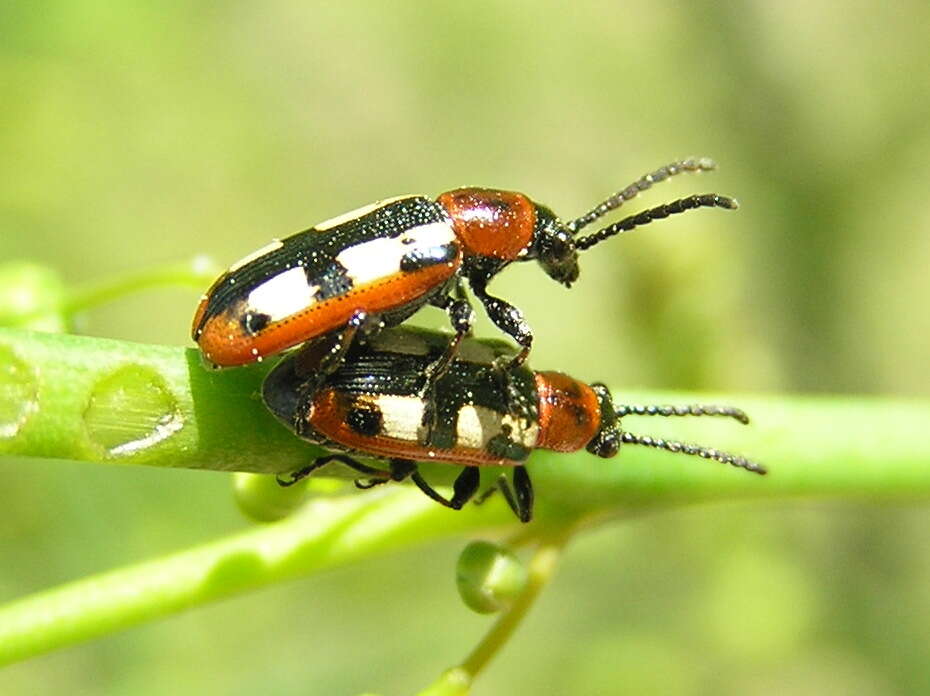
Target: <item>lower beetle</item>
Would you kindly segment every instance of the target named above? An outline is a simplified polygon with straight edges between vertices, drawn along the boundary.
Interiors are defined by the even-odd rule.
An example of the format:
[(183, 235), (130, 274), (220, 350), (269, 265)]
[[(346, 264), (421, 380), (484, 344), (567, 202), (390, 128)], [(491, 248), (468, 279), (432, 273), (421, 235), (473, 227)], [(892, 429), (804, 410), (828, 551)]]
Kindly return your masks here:
[[(513, 489), (504, 475), (480, 499), (499, 488), (517, 517), (525, 523), (532, 518), (533, 490), (524, 463), (534, 448), (571, 452), (583, 448), (600, 457), (615, 457), (622, 444), (639, 445), (708, 458), (763, 475), (766, 469), (751, 460), (710, 448), (630, 433), (620, 428), (620, 418), (627, 415), (693, 416), (729, 416), (746, 425), (748, 418), (740, 409), (716, 405), (646, 406), (614, 404), (607, 388), (601, 384), (587, 385), (559, 372), (535, 372), (525, 367), (508, 368), (508, 379), (502, 380), (496, 362), (513, 354), (513, 348), (501, 341), (469, 339), (460, 344), (458, 355), (438, 381), (433, 397), (426, 399), (421, 394), (428, 367), (447, 350), (449, 335), (409, 327), (385, 330), (365, 343), (353, 343), (344, 362), (309, 392), (302, 388), (308, 378), (313, 381), (320, 358), (313, 345), (286, 357), (268, 374), (263, 386), (263, 399), (273, 414), (289, 427), (295, 428), (295, 414), (305, 414), (298, 430), (304, 438), (328, 448), (389, 461), (389, 471), (373, 468), (344, 453), (323, 456), (282, 483), (292, 484), (324, 465), (337, 460), (367, 477), (356, 484), (363, 488), (409, 477), (426, 495), (445, 506), (458, 510), (476, 494), (480, 483), (478, 466), (513, 466)], [(465, 466), (454, 482), (451, 499), (439, 494), (422, 477), (415, 462), (428, 460)]]

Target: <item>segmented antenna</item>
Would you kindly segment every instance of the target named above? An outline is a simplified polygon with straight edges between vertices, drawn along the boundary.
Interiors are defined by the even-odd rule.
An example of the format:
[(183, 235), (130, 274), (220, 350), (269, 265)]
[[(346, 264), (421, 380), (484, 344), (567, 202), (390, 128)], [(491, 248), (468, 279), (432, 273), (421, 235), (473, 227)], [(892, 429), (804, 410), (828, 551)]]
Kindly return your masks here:
[(738, 209), (738, 203), (735, 199), (715, 194), (697, 194), (658, 206), (627, 217), (593, 234), (577, 239), (575, 245), (577, 250), (587, 249), (609, 238), (618, 234), (666, 217), (700, 207), (718, 207), (726, 209)]
[(718, 450), (672, 440), (666, 440), (659, 438), (653, 438), (649, 436), (640, 436), (623, 430), (621, 437), (623, 443), (639, 445), (665, 450), (671, 452), (697, 456), (707, 459), (711, 459), (762, 475), (766, 474), (767, 470), (759, 464), (743, 457)]
[(720, 416), (731, 417), (743, 424), (749, 424), (749, 417), (743, 410), (734, 407), (708, 404), (697, 404), (681, 406), (663, 405), (641, 405), (615, 404), (614, 407), (617, 417), (621, 418), (627, 415), (650, 416)]
[(701, 158), (689, 158), (671, 163), (645, 175), (630, 185), (614, 194), (594, 208), (578, 218), (567, 223), (566, 227), (571, 234), (575, 234), (587, 225), (619, 207), (625, 202), (633, 199), (640, 193), (650, 188), (655, 184), (683, 172), (694, 172), (714, 170), (717, 164), (709, 158)]

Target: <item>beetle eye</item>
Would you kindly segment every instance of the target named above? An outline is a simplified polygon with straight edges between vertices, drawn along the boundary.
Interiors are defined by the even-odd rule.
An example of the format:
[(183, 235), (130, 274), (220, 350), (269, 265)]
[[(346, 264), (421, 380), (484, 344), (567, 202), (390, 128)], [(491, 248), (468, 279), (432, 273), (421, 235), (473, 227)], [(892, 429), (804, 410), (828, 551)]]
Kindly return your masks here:
[(618, 453), (621, 443), (621, 439), (620, 434), (616, 428), (607, 428), (600, 431), (588, 445), (586, 449), (591, 453), (603, 458), (612, 458)]
[(553, 279), (569, 287), (578, 278), (579, 272), (577, 253), (573, 241), (568, 233), (562, 229), (556, 232), (543, 235), (539, 240), (538, 259), (545, 272)]
[(529, 258), (535, 258), (550, 277), (569, 287), (578, 278), (579, 272), (575, 244), (571, 234), (549, 208), (536, 203), (536, 227), (534, 233), (534, 241)]

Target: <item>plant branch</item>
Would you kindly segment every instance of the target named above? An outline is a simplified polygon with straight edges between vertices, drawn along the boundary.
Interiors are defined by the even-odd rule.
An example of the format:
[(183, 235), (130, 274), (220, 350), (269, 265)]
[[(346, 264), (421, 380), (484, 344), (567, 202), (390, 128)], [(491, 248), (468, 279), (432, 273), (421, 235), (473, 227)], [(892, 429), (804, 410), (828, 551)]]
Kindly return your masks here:
[(421, 692), (418, 696), (464, 696), (480, 673), (505, 645), (529, 612), (538, 596), (554, 575), (562, 550), (569, 535), (566, 531), (555, 539), (544, 539), (534, 553), (527, 566), (528, 576), (527, 585), (508, 610), (503, 612), (488, 632), (459, 666), (447, 670), (432, 684)]
[(208, 286), (222, 269), (207, 257), (199, 255), (185, 261), (137, 270), (75, 288), (63, 305), (62, 310), (69, 316), (121, 298), (129, 294), (143, 290), (168, 286), (192, 287), (199, 290)]
[[(296, 438), (267, 412), (258, 395), (267, 364), (215, 372), (204, 367), (197, 351), (79, 336), (0, 329), (0, 363), (10, 367), (0, 375), (0, 455), (6, 455), (262, 473), (286, 473), (304, 466), (322, 451)], [(633, 403), (686, 403), (723, 400), (744, 408), (754, 419), (749, 427), (708, 418), (656, 419), (627, 416), (622, 423), (632, 431), (702, 443), (753, 457), (769, 467), (769, 476), (760, 477), (710, 461), (628, 445), (615, 459), (598, 459), (584, 452), (564, 454), (538, 450), (529, 461), (541, 511), (570, 508), (585, 513), (631, 505), (780, 496), (834, 496), (906, 500), (930, 498), (930, 458), (922, 438), (930, 418), (930, 402), (846, 396), (820, 397), (681, 395), (617, 391), (614, 397)], [(455, 467), (426, 464), (424, 473), (447, 481)], [(323, 474), (353, 479), (356, 474), (331, 464)]]
[(398, 486), (386, 490), (313, 501), (287, 520), (259, 527), (175, 554), (93, 576), (0, 606), (0, 666), (252, 589), (336, 567), (378, 554), (464, 533), (490, 530), (510, 523), (511, 513), (503, 504), (488, 505), (486, 511), (475, 507), (453, 515), (411, 488)]
[(554, 574), (565, 541), (557, 543), (544, 543), (536, 550), (527, 567), (528, 573), (528, 583), (522, 594), (517, 598), (512, 607), (501, 616), (488, 633), (473, 650), (459, 667), (473, 680), (487, 665), (508, 640), (527, 614), (538, 596)]

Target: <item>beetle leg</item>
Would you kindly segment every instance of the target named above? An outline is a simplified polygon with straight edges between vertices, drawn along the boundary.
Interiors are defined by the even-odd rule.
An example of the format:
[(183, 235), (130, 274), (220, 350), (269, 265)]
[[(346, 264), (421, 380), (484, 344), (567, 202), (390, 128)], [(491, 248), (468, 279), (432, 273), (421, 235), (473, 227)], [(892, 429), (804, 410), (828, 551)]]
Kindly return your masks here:
[(461, 277), (457, 277), (454, 287), (455, 295), (456, 299), (467, 300), (467, 294), (465, 290), (464, 284), (461, 279)]
[(513, 383), (510, 372), (523, 365), (529, 355), (533, 341), (533, 334), (521, 311), (504, 300), (489, 295), (486, 290), (488, 278), (482, 275), (474, 275), (469, 278), (473, 292), (484, 305), (489, 318), (503, 331), (514, 339), (522, 347), (514, 357), (501, 356), (494, 360), (493, 366), (500, 380), (502, 390), (507, 400), (507, 408), (509, 412), (527, 421), (534, 418), (531, 407)]
[(320, 364), (320, 371), (324, 374), (332, 374), (342, 363), (348, 350), (359, 331), (367, 332), (373, 321), (373, 317), (363, 309), (356, 309), (348, 321), (345, 328), (341, 331), (327, 355), (324, 356)]
[(450, 295), (445, 295), (435, 301), (434, 305), (446, 311), (455, 334), (451, 340), (444, 354), (429, 367), (427, 373), (430, 381), (434, 382), (443, 376), (449, 368), (456, 357), (461, 341), (472, 333), (475, 316), (471, 305), (459, 283), (456, 287), (457, 298), (453, 299)]
[(391, 479), (395, 481), (402, 481), (418, 469), (415, 461), (404, 459), (391, 459), (389, 463)]
[(511, 509), (520, 520), (525, 523), (532, 519), (534, 498), (534, 494), (531, 481), (525, 467), (521, 465), (514, 468), (513, 477), (513, 491), (503, 474), (498, 480), (497, 486), (501, 491)]
[(529, 522), (532, 518), (532, 512), (534, 497), (531, 481), (523, 466), (518, 466), (514, 472), (514, 484), (517, 491), (515, 495), (508, 482), (505, 473), (499, 476), (496, 484), (487, 489), (472, 500), (475, 505), (481, 505), (500, 489), (509, 506), (517, 517), (523, 522)]
[[(306, 433), (307, 421), (313, 401), (312, 397), (324, 382), (326, 378), (341, 366), (350, 347), (359, 331), (366, 332), (375, 320), (371, 315), (363, 309), (356, 309), (343, 330), (331, 337), (325, 337), (319, 341), (313, 341), (303, 348), (298, 360), (301, 372), (306, 373), (307, 378), (297, 390), (297, 406), (294, 413), (293, 424), (297, 435), (302, 436)], [(320, 356), (319, 352), (322, 346), (326, 346)]]
[[(480, 494), (476, 496), (473, 500), (473, 504), (477, 505), (481, 505), (498, 491), (499, 487), (497, 483), (488, 488)], [(500, 479), (506, 480), (503, 474), (500, 477)]]
[(331, 454), (316, 458), (312, 464), (292, 473), (286, 479), (276, 475), (277, 483), (283, 487), (288, 487), (311, 475), (316, 470), (332, 462), (336, 461), (365, 475), (387, 480), (388, 472), (368, 466), (345, 454)]
[(386, 483), (391, 479), (388, 478), (362, 478), (354, 480), (355, 487), (361, 490), (367, 490)]
[(504, 397), (507, 413), (523, 422), (527, 428), (537, 419), (538, 413), (534, 403), (528, 400), (526, 395), (522, 393), (513, 379), (512, 372), (513, 368), (506, 357), (500, 362), (495, 362), (492, 366), (493, 373), (497, 378), (500, 390)]
[(433, 303), (448, 313), (452, 327), (455, 332), (442, 356), (428, 366), (424, 372), (424, 382), (418, 396), (425, 405), (421, 423), (424, 429), (420, 444), (428, 444), (431, 440), (432, 434), (436, 426), (437, 410), (435, 406), (436, 384), (449, 369), (456, 358), (462, 340), (471, 334), (474, 321), (474, 312), (460, 284), (456, 286), (458, 298), (454, 299), (447, 294)]
[(453, 483), (453, 495), (451, 499), (447, 499), (432, 488), (422, 477), (415, 467), (410, 474), (412, 480), (422, 492), (435, 501), (446, 507), (459, 510), (470, 500), (474, 497), (480, 483), (480, 471), (475, 467), (465, 467)]
[(365, 465), (359, 465), (370, 471), (362, 473), (374, 473), (379, 475), (373, 478), (357, 479), (354, 483), (357, 489), (366, 490), (386, 483), (392, 480), (397, 481), (401, 481), (407, 477), (416, 467), (415, 462), (409, 460), (397, 459), (390, 459), (390, 470), (387, 476), (385, 476), (386, 472), (369, 467)]
[(323, 466), (319, 459), (323, 458), (319, 458), (310, 465), (288, 474), (287, 478), (283, 478), (281, 474), (276, 475), (276, 481), (280, 487), (289, 487), (310, 476), (314, 471)]
[(446, 373), (451, 366), (458, 352), (461, 342), (468, 334), (464, 332), (457, 332), (450, 340), (445, 352), (434, 362), (427, 366), (424, 373), (426, 379), (424, 387), (420, 396), (424, 396), (427, 391), (432, 389), (437, 381)]
[(533, 341), (533, 333), (520, 310), (504, 300), (490, 295), (486, 292), (484, 279), (470, 281), (472, 290), (485, 307), (486, 313), (493, 323), (505, 333), (512, 337), (521, 347), (520, 352), (509, 361), (509, 368), (515, 368), (521, 366), (526, 360), (530, 352)]

